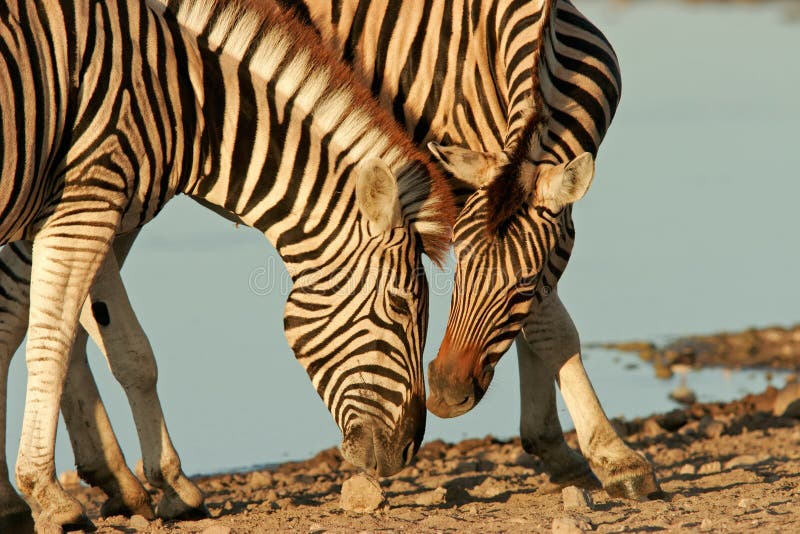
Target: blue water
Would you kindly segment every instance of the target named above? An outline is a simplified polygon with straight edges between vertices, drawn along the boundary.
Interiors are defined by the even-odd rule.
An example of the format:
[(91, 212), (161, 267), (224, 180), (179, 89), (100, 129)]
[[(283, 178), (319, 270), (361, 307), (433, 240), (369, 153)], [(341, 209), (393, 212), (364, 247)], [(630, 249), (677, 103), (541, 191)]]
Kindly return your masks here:
[[(800, 81), (800, 24), (787, 22), (782, 5), (749, 6), (646, 2), (626, 4), (580, 1), (576, 3), (610, 37), (621, 60), (624, 84), (622, 105), (600, 152), (593, 188), (574, 210), (578, 235), (575, 252), (559, 289), (585, 341), (648, 339), (772, 324), (791, 324), (800, 320), (800, 254), (796, 234), (800, 228), (800, 100), (796, 99)], [(185, 199), (177, 199), (143, 231), (123, 272), (133, 303), (156, 351), (159, 365), (159, 388), (171, 434), (188, 473), (207, 472), (303, 457), (339, 442), (339, 431), (287, 346), (281, 327), (286, 288), (279, 258), (259, 233), (234, 226)], [(636, 358), (598, 350), (587, 350), (586, 365), (609, 415), (639, 416), (676, 406), (666, 396), (679, 380), (656, 381), (649, 367), (624, 368)], [(492, 388), (478, 407), (466, 416), (446, 421), (429, 416), (427, 439), (486, 435), (511, 436), (518, 432), (519, 390), (514, 349), (499, 364)], [(129, 463), (141, 457), (126, 400), (94, 348), (89, 357)], [(765, 375), (708, 370), (686, 377), (702, 400), (727, 399), (765, 387)], [(8, 448), (12, 466), (16, 455), (24, 396), (24, 358), (18, 355), (11, 367)], [(449, 303), (447, 276), (438, 275), (425, 360), (431, 360), (443, 335)], [(58, 436), (57, 467), (61, 471), (74, 465), (64, 426)], [(272, 290), (264, 291), (263, 272), (275, 272)], [(564, 406), (560, 407), (565, 427), (571, 427)]]

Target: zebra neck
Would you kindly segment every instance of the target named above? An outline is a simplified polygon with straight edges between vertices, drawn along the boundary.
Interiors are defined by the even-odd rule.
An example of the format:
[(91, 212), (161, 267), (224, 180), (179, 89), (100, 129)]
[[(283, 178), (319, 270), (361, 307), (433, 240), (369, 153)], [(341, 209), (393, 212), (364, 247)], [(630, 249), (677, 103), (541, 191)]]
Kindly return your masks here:
[(185, 193), (219, 207), (264, 233), (290, 266), (303, 270), (310, 249), (329, 244), (334, 235), (357, 239), (365, 231), (355, 203), (355, 169), (358, 162), (370, 158), (379, 158), (397, 175), (412, 162), (424, 160), (386, 113), (371, 99), (367, 91), (353, 82), (348, 70), (328, 56), (313, 32), (266, 2), (252, 4), (244, 1), (176, 0), (160, 5), (177, 19), (197, 60), (187, 65), (200, 110), (202, 127), (197, 140), (200, 156), (199, 174), (182, 189)]

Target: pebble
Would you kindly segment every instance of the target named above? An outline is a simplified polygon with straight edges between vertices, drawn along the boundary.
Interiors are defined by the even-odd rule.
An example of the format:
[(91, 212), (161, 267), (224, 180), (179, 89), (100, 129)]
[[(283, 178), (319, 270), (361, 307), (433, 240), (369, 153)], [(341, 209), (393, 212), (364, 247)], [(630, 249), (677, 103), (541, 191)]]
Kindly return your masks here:
[(661, 416), (657, 421), (660, 426), (666, 430), (672, 432), (677, 430), (687, 423), (687, 417), (683, 410), (675, 409)]
[(722, 469), (722, 464), (718, 461), (713, 461), (703, 465), (699, 468), (698, 473), (702, 475), (707, 474), (719, 473)]
[(219, 524), (214, 524), (201, 531), (201, 534), (230, 534), (232, 530), (231, 528), (225, 525)]
[(741, 455), (732, 458), (724, 464), (724, 468), (727, 470), (733, 469), (738, 467), (755, 465), (755, 464), (759, 463), (757, 458), (753, 455)]
[(455, 473), (460, 474), (477, 471), (479, 465), (478, 461), (472, 460), (468, 461), (464, 461), (459, 463), (456, 467), (454, 471)]
[(750, 498), (741, 498), (738, 503), (737, 506), (746, 510), (750, 510), (755, 508), (755, 502)]
[(309, 534), (320, 534), (324, 533), (326, 529), (325, 530), (324, 526), (318, 523), (311, 523), (309, 526)]
[(480, 498), (491, 499), (502, 493), (506, 490), (505, 486), (497, 480), (491, 477), (487, 477), (482, 483), (472, 489), (469, 493)]
[(593, 500), (589, 492), (584, 489), (573, 486), (569, 486), (562, 489), (562, 493), (563, 505), (565, 510), (592, 510), (594, 506)]
[(774, 404), (773, 411), (774, 415), (787, 417), (800, 418), (800, 383), (794, 382), (789, 384), (778, 392)]
[(223, 509), (227, 511), (229, 511), (233, 509), (233, 504), (230, 500), (226, 500), (223, 506)]
[(379, 484), (374, 479), (370, 478), (363, 474), (357, 474), (343, 483), (340, 501), (341, 508), (348, 511), (361, 512), (371, 512), (377, 510), (384, 502), (384, 494)]
[(709, 417), (703, 419), (700, 424), (700, 433), (704, 435), (708, 438), (713, 439), (719, 438), (725, 431), (725, 426), (724, 424)]
[(250, 485), (255, 488), (259, 488), (273, 485), (274, 481), (272, 474), (268, 472), (256, 471), (249, 474), (248, 480)]
[(554, 519), (551, 528), (553, 534), (581, 534), (585, 532), (590, 531), (592, 527), (586, 521), (579, 519), (565, 516)]
[(695, 466), (691, 464), (685, 464), (680, 468), (679, 473), (679, 474), (684, 475), (692, 475), (696, 474), (697, 471)]
[(132, 516), (129, 520), (129, 526), (137, 531), (143, 531), (148, 529), (150, 525), (149, 521), (141, 515), (136, 514)]
[(646, 419), (642, 426), (641, 433), (645, 436), (651, 437), (655, 437), (660, 435), (665, 431), (660, 424), (654, 419)]
[(80, 486), (81, 480), (77, 472), (73, 470), (69, 470), (61, 473), (58, 478), (61, 485), (65, 488), (70, 488)]
[(691, 389), (684, 385), (679, 385), (671, 392), (669, 396), (674, 400), (682, 404), (693, 404), (696, 400), (696, 395)]
[(713, 521), (708, 518), (706, 518), (701, 521), (700, 526), (700, 530), (705, 531), (711, 530), (715, 527)]
[(446, 498), (447, 490), (442, 487), (437, 487), (436, 489), (420, 494), (415, 500), (415, 504), (422, 506), (432, 506), (446, 503)]

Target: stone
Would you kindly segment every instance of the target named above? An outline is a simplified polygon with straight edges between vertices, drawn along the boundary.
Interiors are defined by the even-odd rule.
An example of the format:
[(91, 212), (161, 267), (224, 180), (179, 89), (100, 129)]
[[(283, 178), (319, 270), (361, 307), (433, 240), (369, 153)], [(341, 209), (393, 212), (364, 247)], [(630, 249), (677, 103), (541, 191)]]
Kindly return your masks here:
[(442, 487), (437, 487), (436, 489), (420, 494), (415, 500), (415, 504), (423, 506), (433, 506), (446, 503), (446, 498), (447, 490)]
[(274, 483), (274, 478), (270, 472), (260, 471), (251, 472), (248, 478), (248, 483), (254, 488), (259, 488), (267, 486), (272, 486)]
[(751, 510), (755, 508), (755, 502), (750, 498), (741, 498), (737, 504), (738, 507), (743, 509), (746, 510)]
[(698, 471), (698, 474), (702, 475), (718, 473), (722, 470), (721, 462), (717, 461), (712, 461), (701, 466)]
[(363, 474), (357, 474), (343, 483), (340, 501), (341, 508), (348, 511), (361, 512), (371, 512), (377, 510), (384, 502), (384, 494), (378, 482), (371, 478)]
[(687, 423), (687, 416), (683, 410), (675, 409), (665, 414), (657, 419), (658, 424), (667, 431), (673, 432), (679, 429)]
[(693, 404), (696, 400), (696, 395), (691, 389), (684, 385), (679, 385), (671, 392), (669, 396), (674, 400), (679, 403), (684, 404)]
[(705, 424), (701, 423), (699, 431), (706, 437), (710, 439), (715, 439), (720, 437), (725, 431), (725, 425), (720, 422), (715, 420), (711, 420)]
[(136, 514), (132, 516), (129, 520), (129, 526), (137, 531), (143, 531), (149, 529), (150, 523), (146, 518), (141, 515)]
[(226, 500), (223, 506), (223, 509), (227, 511), (229, 511), (233, 509), (234, 508), (233, 504), (230, 500)]
[(492, 499), (507, 490), (504, 484), (492, 477), (487, 477), (482, 483), (476, 486), (469, 491), (470, 494), (477, 497), (487, 499)]
[(749, 466), (759, 463), (758, 459), (753, 455), (742, 455), (731, 458), (724, 465), (724, 469), (728, 470), (733, 469), (740, 467)]
[(800, 418), (800, 383), (794, 382), (789, 384), (778, 392), (775, 399), (773, 409), (773, 415), (796, 418)]
[(569, 486), (562, 489), (562, 493), (563, 505), (565, 510), (592, 510), (594, 506), (593, 500), (589, 492), (585, 489), (574, 486)]
[(219, 524), (214, 524), (210, 526), (201, 531), (201, 534), (229, 534), (233, 531), (231, 528), (225, 525)]
[(556, 518), (554, 518), (551, 529), (553, 534), (581, 534), (589, 531), (593, 528), (587, 522), (581, 519), (565, 516)]
[(692, 475), (696, 474), (697, 471), (694, 465), (690, 464), (685, 464), (680, 468), (679, 473), (679, 474), (684, 475)]
[(323, 525), (322, 525), (318, 523), (311, 523), (309, 526), (309, 534), (321, 534), (325, 532), (326, 530)]
[(462, 461), (455, 467), (454, 472), (458, 474), (473, 472), (477, 471), (479, 466), (479, 462), (475, 460), (470, 460), (466, 461)]
[(641, 434), (648, 437), (655, 437), (660, 435), (665, 431), (660, 424), (654, 419), (648, 419), (644, 421), (641, 430)]
[(69, 470), (61, 473), (58, 478), (61, 485), (65, 488), (74, 488), (80, 486), (81, 480), (77, 472), (73, 470)]

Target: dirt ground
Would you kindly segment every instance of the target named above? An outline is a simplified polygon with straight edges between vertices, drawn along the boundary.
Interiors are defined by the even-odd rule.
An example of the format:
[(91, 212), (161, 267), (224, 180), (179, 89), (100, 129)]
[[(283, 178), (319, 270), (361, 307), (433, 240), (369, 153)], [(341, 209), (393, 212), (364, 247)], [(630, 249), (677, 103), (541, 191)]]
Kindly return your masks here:
[[(697, 404), (650, 418), (613, 422), (628, 442), (655, 463), (657, 475), (667, 496), (663, 501), (637, 502), (609, 498), (602, 490), (593, 492), (594, 509), (565, 512), (561, 493), (552, 491), (538, 461), (523, 452), (518, 439), (506, 442), (487, 437), (450, 445), (439, 441), (425, 444), (413, 467), (380, 482), (386, 497), (386, 505), (372, 513), (345, 512), (339, 507), (342, 484), (356, 472), (342, 461), (337, 449), (325, 450), (307, 461), (284, 464), (273, 470), (196, 478), (206, 495), (211, 518), (192, 522), (144, 522), (144, 518), (128, 519), (121, 517), (98, 519), (102, 495), (99, 491), (81, 487), (72, 490), (86, 505), (100, 532), (205, 532), (209, 534), (290, 531), (306, 533), (411, 531), (416, 532), (627, 532), (660, 531), (699, 532), (800, 532), (800, 418), (773, 415), (773, 410), (788, 411), (800, 417), (799, 386), (793, 382), (782, 392), (773, 389), (727, 404)], [(576, 446), (574, 434), (566, 434), (571, 445)]]

